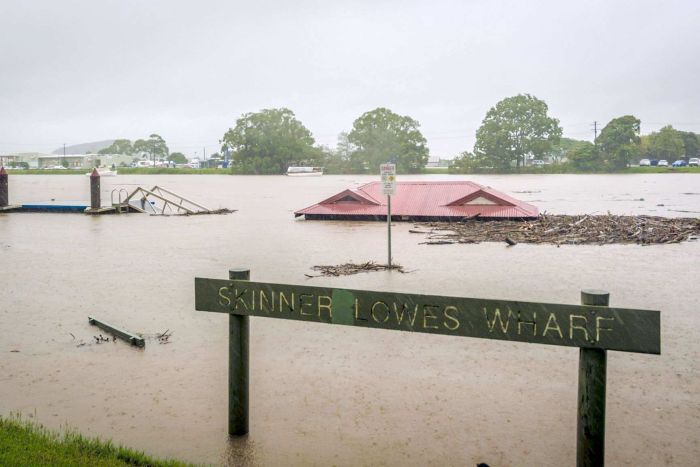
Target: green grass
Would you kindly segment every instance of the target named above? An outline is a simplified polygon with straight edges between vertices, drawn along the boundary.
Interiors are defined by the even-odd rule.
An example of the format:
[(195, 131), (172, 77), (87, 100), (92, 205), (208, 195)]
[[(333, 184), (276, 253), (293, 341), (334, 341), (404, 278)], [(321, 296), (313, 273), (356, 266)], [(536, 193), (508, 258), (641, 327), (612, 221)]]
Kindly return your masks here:
[(208, 168), (199, 169), (189, 168), (116, 168), (118, 174), (141, 174), (145, 175), (164, 174), (194, 174), (198, 175), (221, 174), (226, 175), (231, 174), (230, 169)]
[(645, 173), (700, 173), (700, 167), (677, 167), (679, 168), (667, 167), (649, 166), (641, 167), (638, 166), (634, 167), (630, 167), (622, 171), (621, 173), (630, 173), (634, 174)]
[(181, 466), (192, 465), (172, 460), (158, 460), (148, 456), (143, 453), (94, 438), (87, 438), (73, 431), (67, 431), (62, 434), (49, 430), (39, 425), (14, 417), (6, 418), (0, 417), (0, 465), (5, 466), (152, 466)]

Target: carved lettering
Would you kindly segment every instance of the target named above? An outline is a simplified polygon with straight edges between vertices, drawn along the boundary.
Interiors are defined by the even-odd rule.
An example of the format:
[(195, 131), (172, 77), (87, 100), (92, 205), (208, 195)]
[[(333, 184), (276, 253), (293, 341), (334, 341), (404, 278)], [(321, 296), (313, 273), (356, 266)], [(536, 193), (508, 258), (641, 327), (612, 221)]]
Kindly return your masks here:
[[(586, 341), (589, 340), (587, 328), (586, 329), (587, 321), (587, 317), (580, 315), (573, 315), (573, 314), (569, 316), (569, 338), (573, 340), (573, 333), (574, 329), (577, 329), (583, 331)], [(574, 320), (583, 320), (585, 324), (582, 326), (574, 324)]]
[[(385, 302), (381, 301), (376, 301), (372, 306), (370, 312), (372, 319), (376, 322), (380, 324), (385, 323), (389, 320), (389, 307)], [(382, 308), (380, 307), (384, 307), (380, 314), (383, 314), (383, 320), (380, 320), (377, 316), (377, 309)]]
[(283, 301), (287, 309), (284, 311), (288, 311), (292, 314), (295, 310), (294, 306), (295, 302), (295, 295), (293, 291), (291, 294), (291, 301), (285, 296), (284, 292), (280, 291), (278, 295), (279, 311), (282, 312), (283, 310)]
[[(532, 321), (527, 321), (522, 319), (522, 312), (518, 311), (517, 315), (518, 331), (518, 335), (522, 334), (521, 333), (521, 325), (527, 325), (532, 326), (533, 336), (536, 336), (537, 325), (536, 320), (536, 312), (532, 311)], [(510, 314), (510, 309), (509, 312)]]
[(360, 312), (359, 301), (356, 297), (354, 306), (355, 310), (355, 320), (360, 321), (368, 321), (368, 319), (364, 317), (360, 316)]
[(602, 321), (613, 321), (614, 323), (615, 319), (613, 318), (607, 318), (599, 316), (597, 316), (595, 322), (596, 320), (596, 342), (600, 342), (600, 331), (613, 331), (613, 329), (612, 328), (602, 327), (601, 324)]
[[(458, 329), (460, 325), (460, 322), (457, 317), (449, 313), (457, 314), (458, 310), (455, 306), (449, 305), (445, 307), (444, 314), (445, 319), (443, 325), (449, 330), (454, 331)], [(447, 320), (451, 323), (449, 325)]]
[(437, 316), (430, 309), (439, 309), (439, 306), (429, 305), (423, 305), (423, 328), (425, 329), (429, 328), (433, 329), (437, 329), (440, 327), (436, 324), (428, 324), (428, 320), (436, 320)]
[[(226, 294), (230, 293), (228, 287), (220, 287), (218, 291), (218, 296), (220, 297), (219, 301), (219, 305), (224, 306), (230, 306), (231, 302), (230, 297), (227, 295), (224, 295), (224, 291)], [(225, 304), (224, 302), (225, 299)]]
[(417, 315), (418, 305), (416, 304), (413, 310), (412, 316), (408, 305), (404, 303), (401, 304), (401, 310), (399, 314), (397, 303), (393, 303), (393, 310), (396, 316), (397, 321), (400, 326), (404, 319), (404, 315), (408, 316), (407, 317), (406, 321), (410, 323), (412, 329)]
[(234, 310), (239, 309), (239, 303), (247, 310), (249, 309), (247, 304), (244, 299), (244, 297), (247, 293), (247, 289), (244, 289), (239, 293), (238, 289), (234, 289), (235, 299), (234, 307), (233, 308)]
[(500, 323), (501, 330), (505, 335), (508, 331), (510, 320), (513, 316), (512, 311), (508, 308), (508, 314), (505, 321), (502, 318), (500, 309), (496, 308), (493, 314), (493, 318), (489, 323), (488, 310), (485, 308), (483, 308), (484, 315), (487, 321), (487, 325), (489, 329), (489, 332), (493, 332), (497, 321)]
[[(299, 311), (301, 315), (309, 316), (313, 316), (313, 310), (311, 309), (313, 305), (313, 295), (309, 294), (300, 294), (298, 304), (299, 302)], [(308, 312), (304, 311), (309, 308)]]
[(328, 314), (328, 320), (332, 319), (332, 298), (327, 296), (319, 295), (317, 298), (317, 306), (318, 318), (321, 319), (321, 314), (322, 310), (327, 310)]
[[(543, 337), (547, 337), (547, 332), (551, 330), (555, 331), (559, 334), (559, 338), (563, 340), (563, 335), (560, 327), (557, 321), (555, 313), (550, 313), (545, 328), (543, 332)], [(553, 327), (552, 325), (553, 322)]]
[(259, 309), (268, 313), (273, 312), (275, 308), (274, 304), (275, 300), (275, 292), (273, 289), (271, 292), (271, 302), (268, 298), (264, 291), (260, 289), (259, 294)]

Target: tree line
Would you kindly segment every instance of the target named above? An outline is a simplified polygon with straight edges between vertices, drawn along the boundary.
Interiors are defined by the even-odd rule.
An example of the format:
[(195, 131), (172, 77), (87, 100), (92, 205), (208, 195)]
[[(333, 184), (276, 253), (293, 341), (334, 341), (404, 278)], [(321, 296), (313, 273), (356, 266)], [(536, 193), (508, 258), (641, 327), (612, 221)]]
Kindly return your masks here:
[(98, 154), (122, 154), (155, 161), (167, 160), (177, 163), (186, 163), (187, 159), (184, 154), (177, 152), (171, 153), (164, 139), (159, 134), (152, 134), (146, 139), (138, 139), (134, 141), (127, 139), (117, 139), (109, 146), (98, 151)]
[(335, 150), (316, 144), (311, 132), (297, 119), (290, 109), (280, 108), (245, 114), (236, 121), (236, 125), (226, 132), (222, 140), (222, 152), (230, 155), (232, 172), (247, 174), (284, 174), (289, 166), (324, 166), (327, 173), (378, 173), (380, 163), (391, 161), (397, 164), (397, 170), (403, 173), (418, 173), (426, 166), (429, 155), (426, 139), (419, 130), (419, 123), (410, 117), (399, 115), (386, 108), (378, 108), (365, 113), (355, 120), (351, 131), (341, 133)]
[(562, 138), (562, 129), (557, 119), (549, 116), (546, 103), (528, 94), (506, 98), (489, 110), (476, 134), (476, 143), (472, 152), (465, 152), (455, 159), (451, 167), (451, 171), (466, 173), (483, 170), (516, 171), (528, 161), (537, 160), (546, 160), (560, 166), (560, 169), (585, 172), (617, 171), (627, 167), (643, 158), (665, 159), (670, 162), (677, 159), (686, 159), (698, 156), (700, 152), (700, 136), (692, 132), (678, 131), (669, 126), (647, 135), (640, 135), (641, 120), (630, 114), (612, 119), (602, 130), (593, 142)]
[[(675, 160), (681, 158), (697, 157), (700, 150), (700, 138), (696, 133), (680, 131), (668, 126), (648, 135), (640, 135), (640, 120), (630, 114), (612, 119), (592, 142), (565, 138), (558, 119), (550, 116), (546, 102), (528, 94), (520, 94), (502, 100), (489, 110), (477, 131), (473, 150), (463, 152), (451, 162), (450, 171), (456, 173), (493, 172), (516, 172), (538, 160), (545, 160), (563, 171), (614, 171), (624, 169), (641, 158)], [(386, 108), (380, 107), (360, 115), (353, 123), (351, 131), (339, 133), (336, 149), (317, 144), (310, 130), (287, 108), (265, 109), (244, 114), (224, 134), (220, 142), (224, 156), (228, 159), (232, 173), (249, 174), (282, 174), (291, 166), (324, 166), (327, 173), (378, 173), (380, 163), (395, 162), (399, 173), (421, 173), (430, 158), (427, 142), (420, 130), (420, 123), (409, 116), (402, 116)], [(180, 163), (188, 161), (182, 153), (170, 153), (164, 138), (152, 133), (147, 139), (116, 139), (110, 147), (101, 150), (100, 154), (125, 154)]]

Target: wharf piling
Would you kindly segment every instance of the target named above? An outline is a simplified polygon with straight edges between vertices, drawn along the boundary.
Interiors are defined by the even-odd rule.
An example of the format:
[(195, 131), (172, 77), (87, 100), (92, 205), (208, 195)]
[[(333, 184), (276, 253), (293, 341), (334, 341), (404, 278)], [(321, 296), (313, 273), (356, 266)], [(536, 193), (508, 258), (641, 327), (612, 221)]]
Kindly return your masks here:
[(90, 176), (90, 195), (91, 201), (90, 208), (84, 210), (85, 213), (94, 215), (98, 214), (115, 213), (116, 209), (113, 207), (101, 207), (100, 178), (98, 170), (94, 168)]
[(0, 167), (0, 212), (13, 210), (18, 208), (20, 206), (13, 206), (9, 205), (9, 177), (6, 171), (4, 167)]
[(0, 207), (4, 207), (9, 204), (8, 189), (8, 176), (6, 171), (4, 167), (0, 167)]
[(100, 184), (100, 176), (96, 168), (94, 168), (90, 176), (90, 183), (91, 205), (91, 209), (98, 209), (101, 207)]

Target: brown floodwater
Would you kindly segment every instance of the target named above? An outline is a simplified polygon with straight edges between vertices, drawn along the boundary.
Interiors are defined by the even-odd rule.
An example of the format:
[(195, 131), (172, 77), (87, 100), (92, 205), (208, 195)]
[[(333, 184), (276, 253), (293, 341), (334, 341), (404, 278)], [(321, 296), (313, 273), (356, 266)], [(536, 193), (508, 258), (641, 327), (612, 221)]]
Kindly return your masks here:
[[(227, 316), (194, 310), (194, 277), (227, 278), (228, 268), (250, 267), (253, 280), (364, 289), (578, 304), (581, 288), (607, 289), (613, 306), (662, 310), (662, 355), (608, 352), (606, 458), (609, 465), (697, 465), (700, 453), (700, 242), (645, 247), (634, 245), (578, 246), (482, 244), (429, 246), (418, 244), (425, 238), (408, 232), (411, 223), (395, 223), (393, 230), (394, 260), (412, 273), (378, 272), (338, 278), (306, 278), (313, 265), (386, 259), (386, 224), (369, 222), (330, 222), (294, 220), (293, 211), (377, 177), (329, 176), (313, 178), (208, 176), (121, 176), (101, 179), (105, 203), (115, 186), (162, 185), (212, 208), (228, 207), (239, 211), (223, 216), (157, 217), (139, 214), (91, 217), (80, 214), (0, 214), (0, 414), (21, 413), (53, 428), (67, 426), (160, 456), (170, 456), (197, 463), (243, 465), (466, 465), (561, 466), (575, 463), (578, 350), (571, 348), (251, 318), (250, 435), (240, 439), (227, 438)], [(689, 174), (619, 175), (476, 176), (469, 179), (504, 191), (552, 213), (603, 213), (700, 216), (700, 177)], [(88, 198), (88, 178), (84, 176), (10, 176), (10, 203)], [(88, 324), (88, 314), (148, 336), (168, 330), (174, 333), (166, 346), (149, 336), (144, 350), (119, 343), (94, 344), (98, 329)]]

